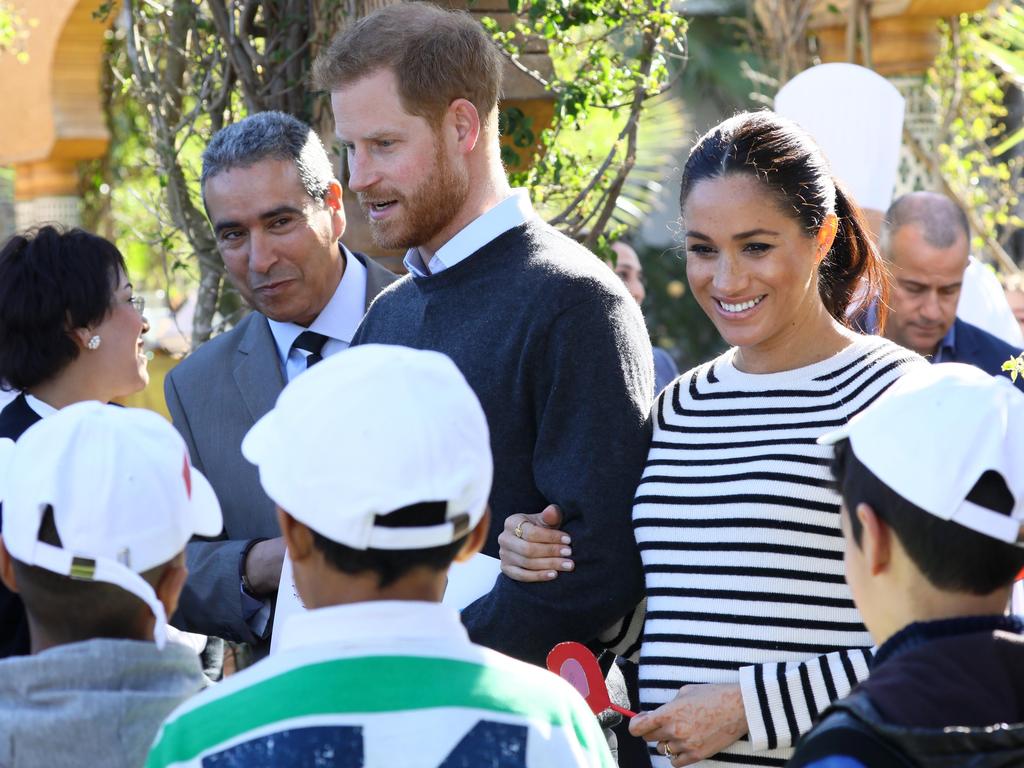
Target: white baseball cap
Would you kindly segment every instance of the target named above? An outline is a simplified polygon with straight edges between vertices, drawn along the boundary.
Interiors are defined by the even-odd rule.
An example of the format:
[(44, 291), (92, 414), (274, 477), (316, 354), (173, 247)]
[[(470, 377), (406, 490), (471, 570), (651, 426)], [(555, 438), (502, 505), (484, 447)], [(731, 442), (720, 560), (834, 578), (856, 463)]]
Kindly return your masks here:
[[(223, 529), (220, 508), (209, 482), (191, 466), (185, 442), (168, 422), (153, 412), (83, 401), (66, 407), (31, 426), (15, 443), (0, 440), (0, 498), (3, 504), (2, 537), (9, 555), (28, 566), (37, 566), (71, 578), (115, 584), (143, 600), (155, 615), (154, 640), (161, 649), (166, 641), (166, 612), (150, 584), (139, 575), (178, 556), (193, 535), (216, 536)], [(47, 507), (51, 507), (61, 546), (39, 542), (39, 532)]]
[[(398, 550), (432, 548), (450, 543), (466, 535), (484, 516), (492, 480), (493, 468), (487, 420), (478, 399), (455, 364), (442, 353), (385, 345), (364, 345), (333, 355), (297, 377), (283, 389), (274, 408), (254, 425), (242, 442), (242, 455), (258, 466), (261, 485), (280, 508), (324, 537), (355, 549)], [(439, 503), (437, 517), (387, 518), (398, 509), (431, 502)]]
[[(882, 396), (843, 427), (818, 439), (819, 444), (833, 444), (848, 437), (855, 457), (889, 488), (928, 513), (1008, 543), (1019, 543), (1024, 512), (1024, 396), (1004, 376), (992, 376), (975, 367), (957, 363), (944, 363), (915, 368), (902, 376)], [(1002, 477), (1015, 501), (1009, 515), (967, 501), (967, 497), (986, 471), (994, 471)]]

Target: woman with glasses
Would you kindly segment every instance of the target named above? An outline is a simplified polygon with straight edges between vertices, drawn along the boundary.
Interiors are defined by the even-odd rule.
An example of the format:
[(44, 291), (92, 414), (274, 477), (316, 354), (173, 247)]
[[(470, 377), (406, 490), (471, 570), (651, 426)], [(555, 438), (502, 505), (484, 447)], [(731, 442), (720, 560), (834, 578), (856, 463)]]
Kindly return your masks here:
[[(142, 298), (134, 295), (123, 257), (114, 245), (103, 238), (76, 228), (66, 232), (49, 225), (35, 231), (13, 236), (0, 251), (0, 382), (21, 393), (0, 412), (0, 437), (16, 439), (34, 423), (68, 405), (87, 400), (106, 402), (141, 391), (148, 383), (147, 360), (143, 352), (142, 335), (148, 330)], [(29, 653), (28, 627), (20, 599), (0, 585), (0, 657)]]

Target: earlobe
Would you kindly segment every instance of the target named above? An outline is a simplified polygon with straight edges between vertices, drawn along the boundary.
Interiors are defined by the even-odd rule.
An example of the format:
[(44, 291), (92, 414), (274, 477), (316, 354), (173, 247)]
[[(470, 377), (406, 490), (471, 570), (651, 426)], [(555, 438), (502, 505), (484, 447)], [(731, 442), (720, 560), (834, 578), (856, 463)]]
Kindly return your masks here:
[(461, 98), (453, 101), (449, 107), (449, 111), (452, 117), (458, 145), (465, 152), (470, 152), (476, 147), (481, 131), (481, 122), (477, 109), (469, 100)]
[(862, 530), (862, 549), (869, 572), (872, 576), (877, 575), (886, 570), (890, 562), (891, 544), (891, 531), (869, 504), (861, 503), (856, 510), (857, 517), (861, 524)]
[(310, 529), (292, 517), (281, 508), (277, 506), (277, 515), (279, 524), (289, 556), (294, 563), (305, 559), (311, 555), (313, 548), (313, 541)]
[(820, 263), (828, 254), (831, 250), (838, 231), (838, 218), (834, 213), (828, 215), (822, 223), (817, 235), (817, 261)]
[(465, 562), (481, 551), (486, 539), (490, 525), (491, 519), (490, 509), (488, 508), (475, 528), (467, 535), (463, 546), (454, 559), (455, 562)]
[(334, 240), (340, 239), (343, 235), (346, 229), (347, 223), (343, 201), (343, 190), (341, 185), (337, 180), (332, 179), (325, 194), (324, 201), (331, 213), (332, 219), (332, 232)]
[(19, 591), (11, 557), (6, 548), (3, 542), (2, 536), (0, 536), (0, 580), (9, 591), (16, 593)]

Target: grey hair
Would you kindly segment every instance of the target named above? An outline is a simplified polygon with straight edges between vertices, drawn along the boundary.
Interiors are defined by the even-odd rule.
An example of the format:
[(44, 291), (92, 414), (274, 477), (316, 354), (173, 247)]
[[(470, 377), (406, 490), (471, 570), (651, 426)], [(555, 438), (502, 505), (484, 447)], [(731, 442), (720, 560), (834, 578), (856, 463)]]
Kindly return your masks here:
[(912, 224), (919, 228), (926, 242), (934, 248), (949, 248), (957, 242), (960, 232), (970, 242), (970, 226), (966, 215), (962, 208), (945, 195), (931, 192), (910, 192), (896, 199), (886, 213), (882, 235), (883, 254), (889, 259), (889, 245), (892, 235), (901, 228)]
[(295, 163), (301, 183), (309, 196), (316, 200), (323, 200), (334, 177), (334, 170), (322, 142), (310, 126), (287, 114), (277, 111), (267, 111), (251, 115), (238, 122), (225, 127), (215, 134), (203, 152), (201, 180), (205, 203), (205, 185), (210, 178), (238, 167), (248, 167), (264, 160), (289, 160)]

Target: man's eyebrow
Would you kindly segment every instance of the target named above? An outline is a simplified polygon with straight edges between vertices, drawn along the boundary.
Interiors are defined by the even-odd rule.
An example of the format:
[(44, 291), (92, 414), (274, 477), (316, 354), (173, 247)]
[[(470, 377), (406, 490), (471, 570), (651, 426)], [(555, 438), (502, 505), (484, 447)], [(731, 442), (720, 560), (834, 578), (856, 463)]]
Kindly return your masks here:
[[(302, 210), (294, 206), (285, 204), (281, 205), (258, 214), (258, 218), (263, 221), (271, 219), (284, 214), (303, 214)], [(241, 222), (233, 220), (222, 220), (215, 223), (214, 228), (215, 233), (220, 234), (223, 230), (235, 228), (245, 228)]]

